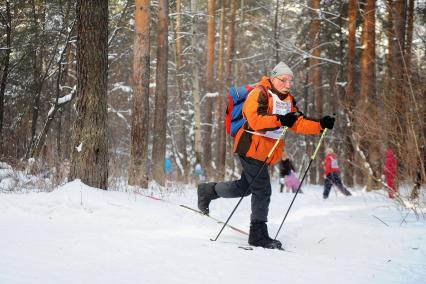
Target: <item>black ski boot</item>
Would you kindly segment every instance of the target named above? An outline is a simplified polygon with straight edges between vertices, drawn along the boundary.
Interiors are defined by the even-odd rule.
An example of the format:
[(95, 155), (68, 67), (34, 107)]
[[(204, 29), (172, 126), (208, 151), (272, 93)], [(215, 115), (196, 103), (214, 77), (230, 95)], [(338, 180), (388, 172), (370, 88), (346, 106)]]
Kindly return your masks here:
[(268, 234), (267, 226), (265, 222), (252, 222), (250, 227), (250, 231), (248, 243), (253, 246), (257, 246), (270, 249), (282, 249), (282, 245), (280, 241), (270, 238)]
[(219, 197), (215, 191), (214, 188), (216, 184), (216, 183), (212, 182), (210, 183), (205, 183), (199, 184), (197, 188), (198, 202), (198, 207), (200, 211), (204, 214), (208, 215), (209, 213), (209, 205), (212, 200), (219, 198)]

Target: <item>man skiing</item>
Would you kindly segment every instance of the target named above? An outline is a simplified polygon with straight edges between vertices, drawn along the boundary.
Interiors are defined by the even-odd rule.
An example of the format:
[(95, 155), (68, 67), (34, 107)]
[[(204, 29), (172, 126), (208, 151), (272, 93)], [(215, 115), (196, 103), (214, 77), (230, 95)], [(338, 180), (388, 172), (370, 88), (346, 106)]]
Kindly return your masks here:
[[(239, 130), (235, 138), (234, 151), (238, 155), (242, 168), (241, 179), (225, 182), (213, 182), (199, 184), (197, 189), (198, 199), (198, 208), (205, 214), (209, 214), (209, 205), (211, 201), (220, 197), (225, 198), (233, 198), (251, 195), (251, 222), (248, 242), (250, 245), (273, 249), (280, 249), (282, 245), (280, 241), (270, 238), (266, 224), (268, 215), (271, 192), (271, 186), (268, 167), (264, 167), (255, 180), (254, 179), (283, 129), (286, 125), (291, 130), (299, 134), (320, 134), (324, 128), (332, 129), (334, 125), (334, 118), (326, 116), (317, 121), (306, 118), (299, 112), (294, 99), (290, 92), (294, 76), (292, 71), (285, 63), (281, 62), (272, 70), (269, 77), (264, 76), (248, 96), (243, 106), (243, 114), (247, 121)], [(280, 141), (275, 151), (266, 162), (267, 165), (274, 165), (280, 161), (284, 147), (284, 141)]]

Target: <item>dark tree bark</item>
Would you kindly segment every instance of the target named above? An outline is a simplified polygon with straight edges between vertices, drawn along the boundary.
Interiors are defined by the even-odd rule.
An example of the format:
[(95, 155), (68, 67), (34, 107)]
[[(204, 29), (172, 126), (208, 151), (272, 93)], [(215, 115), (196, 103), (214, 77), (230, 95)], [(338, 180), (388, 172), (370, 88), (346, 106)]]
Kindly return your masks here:
[(30, 140), (29, 145), (26, 151), (26, 158), (29, 158), (33, 147), (35, 142), (36, 130), (38, 120), (40, 104), (42, 87), (41, 81), (42, 65), (43, 56), (41, 51), (42, 49), (40, 43), (39, 12), (41, 15), (42, 8), (37, 0), (33, 0), (32, 5), (33, 37), (33, 45), (34, 45), (32, 53), (33, 60), (32, 64), (33, 72), (33, 84), (32, 88), (33, 94), (31, 105), (31, 119)]
[(167, 113), (167, 93), (168, 71), (167, 67), (168, 59), (168, 0), (159, 0), (158, 20), (157, 43), (157, 58), (156, 81), (155, 100), (154, 131), (153, 136), (154, 138), (152, 158), (153, 162), (153, 177), (156, 182), (161, 185), (165, 185), (165, 176), (164, 169), (166, 146)]
[(11, 21), (10, 2), (6, 0), (6, 14), (4, 19), (3, 16), (0, 20), (6, 27), (6, 46), (5, 55), (2, 62), (3, 68), (2, 72), (2, 76), (0, 84), (0, 158), (3, 154), (3, 128), (4, 106), (4, 98), (9, 69), (10, 58), (11, 48)]
[(74, 126), (70, 179), (79, 179), (90, 186), (107, 190), (108, 181), (108, 150), (107, 127), (107, 90), (108, 48), (108, 2), (101, 0), (77, 0), (77, 100), (76, 104), (77, 116)]

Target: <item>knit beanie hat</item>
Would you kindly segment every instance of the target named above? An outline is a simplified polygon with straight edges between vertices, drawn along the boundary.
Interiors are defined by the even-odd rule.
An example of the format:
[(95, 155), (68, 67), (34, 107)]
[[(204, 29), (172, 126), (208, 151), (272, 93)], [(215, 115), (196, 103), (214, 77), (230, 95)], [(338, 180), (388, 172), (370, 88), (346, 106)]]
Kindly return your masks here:
[(325, 154), (330, 154), (334, 153), (334, 152), (332, 148), (327, 148), (325, 152), (327, 153)]
[(288, 65), (283, 62), (279, 62), (273, 69), (270, 75), (271, 78), (284, 75), (289, 75), (293, 77), (294, 77), (292, 70), (290, 69)]

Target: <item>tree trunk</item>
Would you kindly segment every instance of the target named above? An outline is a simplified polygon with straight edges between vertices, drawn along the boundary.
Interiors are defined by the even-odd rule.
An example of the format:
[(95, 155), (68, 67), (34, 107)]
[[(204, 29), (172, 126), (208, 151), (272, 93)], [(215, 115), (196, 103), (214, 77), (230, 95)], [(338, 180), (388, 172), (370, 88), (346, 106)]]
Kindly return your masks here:
[(394, 65), (394, 61), (396, 57), (396, 52), (395, 45), (396, 41), (393, 39), (395, 38), (393, 18), (393, 0), (387, 0), (386, 8), (387, 12), (387, 17), (386, 30), (388, 41), (388, 52), (386, 58), (386, 62), (387, 66), (386, 71), (387, 71), (386, 78), (390, 93), (393, 93), (395, 90)]
[[(348, 115), (344, 121), (351, 126), (345, 127), (345, 142), (346, 148), (345, 150), (346, 160), (351, 162), (354, 161), (355, 155), (354, 148), (352, 144), (351, 134), (353, 126), (352, 119), (353, 119), (352, 114), (355, 94), (354, 93), (354, 73), (355, 69), (354, 64), (355, 60), (356, 34), (356, 24), (358, 4), (358, 0), (349, 0), (348, 11), (348, 38), (347, 81), (345, 101)], [(351, 163), (348, 163), (345, 175), (345, 183), (349, 186), (353, 186), (355, 173), (354, 169)]]
[(224, 57), (225, 35), (225, 1), (223, 0), (221, 3), (220, 26), (220, 42), (219, 47), (218, 70), (218, 78), (217, 82), (219, 87), (219, 96), (217, 97), (216, 110), (217, 137), (216, 142), (216, 152), (217, 176), (218, 180), (222, 180), (225, 176), (226, 162), (226, 135), (225, 131), (224, 120), (226, 100), (226, 89), (224, 83)]
[(234, 55), (235, 39), (234, 41), (235, 35), (235, 25), (236, 13), (237, 1), (235, 0), (230, 0), (231, 7), (231, 14), (229, 18), (229, 22), (227, 44), (227, 57), (225, 63), (225, 72), (226, 76), (225, 78), (226, 82), (226, 86), (230, 86), (233, 82), (232, 69)]
[(214, 78), (213, 79), (214, 73), (214, 62), (215, 40), (215, 20), (216, 4), (216, 0), (208, 0), (208, 20), (207, 43), (207, 51), (206, 82), (207, 92), (212, 92), (215, 85)]
[(378, 160), (380, 156), (378, 145), (375, 141), (375, 133), (373, 133), (366, 131), (365, 126), (373, 127), (378, 118), (377, 107), (375, 103), (376, 99), (375, 78), (375, 0), (368, 0), (364, 12), (364, 18), (362, 38), (362, 44), (363, 48), (361, 58), (360, 100), (358, 100), (357, 113), (357, 120), (356, 124), (357, 130), (361, 138), (360, 144), (361, 150), (368, 154), (367, 159), (370, 165), (371, 169), (367, 182), (367, 190), (374, 189), (377, 185), (373, 176), (377, 176), (381, 162)]
[[(403, 86), (406, 84), (406, 79), (404, 69), (405, 66), (404, 61), (405, 39), (405, 28), (406, 0), (397, 0), (394, 5), (394, 24), (393, 26), (394, 30), (393, 37), (394, 41), (393, 46), (394, 50), (393, 67), (392, 67), (395, 83), (395, 94), (397, 97), (397, 99), (402, 101), (405, 99), (404, 90)], [(402, 132), (406, 132), (403, 129)], [(403, 120), (403, 117), (400, 118)], [(405, 111), (402, 112), (405, 113)]]
[(37, 123), (39, 114), (40, 103), (41, 95), (41, 85), (42, 61), (43, 60), (42, 55), (40, 42), (39, 37), (40, 37), (39, 20), (40, 15), (38, 14), (41, 9), (40, 4), (37, 0), (32, 0), (32, 14), (33, 20), (34, 38), (33, 42), (34, 44), (32, 53), (33, 59), (33, 87), (32, 85), (33, 96), (31, 106), (31, 124), (30, 141), (27, 150), (26, 154), (26, 158), (29, 158), (35, 141)]
[(279, 0), (276, 0), (275, 16), (274, 21), (274, 37), (275, 55), (275, 64), (276, 66), (279, 62), (280, 61), (279, 56), (279, 34), (278, 25), (279, 17), (278, 19), (279, 11)]
[[(323, 111), (322, 106), (322, 83), (320, 63), (319, 58), (321, 55), (320, 43), (321, 45), (320, 36), (320, 28), (321, 22), (319, 18), (318, 12), (320, 9), (320, 0), (312, 0), (311, 5), (312, 13), (311, 11), (312, 16), (310, 25), (309, 30), (309, 37), (311, 44), (310, 48), (312, 56), (316, 57), (309, 60), (313, 92), (314, 97), (314, 101), (316, 116), (321, 116)], [(322, 182), (323, 178), (322, 171), (323, 171), (322, 164), (322, 159), (324, 155), (324, 148), (323, 144), (320, 149), (318, 156), (319, 157), (313, 165), (311, 172), (311, 183)]]
[[(207, 50), (206, 83), (206, 91), (210, 93), (214, 91), (214, 81), (213, 77), (214, 69), (214, 58), (215, 36), (215, 20), (216, 0), (208, 0), (208, 20), (207, 43)], [(203, 147), (205, 166), (206, 173), (208, 177), (212, 175), (213, 172), (211, 168), (212, 156), (212, 138), (213, 126), (212, 128), (213, 120), (213, 98), (205, 97), (203, 100), (203, 110), (204, 108), (203, 116), (204, 120), (203, 135)]]
[(183, 103), (187, 100), (184, 97), (183, 76), (184, 76), (182, 68), (182, 54), (183, 50), (182, 45), (182, 19), (181, 4), (181, 0), (176, 0), (176, 26), (175, 33), (176, 43), (175, 47), (176, 69), (177, 94), (176, 107), (178, 115), (178, 119), (177, 122), (178, 126), (177, 143), (177, 149), (179, 153), (179, 157), (175, 158), (180, 160), (180, 164), (182, 165), (181, 174), (186, 181), (188, 170), (188, 155), (186, 147), (186, 137), (187, 133), (185, 124), (186, 114), (186, 105)]
[(197, 18), (195, 14), (197, 13), (197, 0), (191, 0), (191, 12), (192, 16), (191, 31), (191, 47), (192, 51), (191, 55), (192, 77), (192, 92), (194, 108), (194, 118), (195, 122), (194, 129), (195, 134), (194, 141), (195, 156), (196, 160), (195, 163), (203, 163), (203, 153), (201, 137), (201, 124), (200, 101), (199, 78), (199, 65), (197, 59), (197, 44), (198, 40), (196, 36), (196, 30)]
[(108, 2), (100, 0), (77, 0), (77, 7), (77, 80), (77, 101), (76, 105), (77, 115), (74, 127), (70, 180), (79, 178), (87, 185), (107, 190), (108, 176), (108, 150), (107, 127), (107, 97), (108, 53)]
[(153, 177), (156, 182), (164, 187), (165, 181), (165, 174), (164, 169), (166, 146), (167, 114), (167, 103), (168, 61), (168, 0), (160, 0), (159, 4), (158, 17), (157, 46), (157, 57), (156, 80), (155, 102), (154, 129), (153, 138), (154, 138), (152, 158), (153, 164)]
[(2, 130), (3, 128), (4, 106), (4, 98), (9, 69), (10, 58), (11, 48), (11, 20), (10, 5), (9, 1), (6, 1), (6, 15), (4, 20), (4, 24), (6, 27), (6, 46), (5, 55), (3, 61), (3, 69), (2, 76), (0, 84), (0, 159), (4, 153), (3, 144), (3, 134)]
[(362, 46), (363, 46), (362, 54), (361, 59), (361, 71), (360, 94), (361, 99), (360, 102), (362, 104), (366, 104), (369, 102), (369, 98), (373, 99), (375, 95), (375, 0), (367, 0), (367, 3), (364, 15)]
[(411, 76), (411, 53), (413, 36), (413, 32), (414, 12), (414, 0), (409, 0), (409, 4), (407, 16), (407, 21), (406, 40), (404, 53), (405, 59), (405, 64), (407, 71), (407, 76)]
[[(227, 89), (234, 83), (234, 79), (232, 71), (233, 61), (234, 56), (235, 38), (235, 24), (237, 5), (237, 0), (230, 0), (230, 11), (228, 31), (227, 38), (227, 55), (225, 61), (225, 84)], [(220, 133), (223, 133), (224, 136), (225, 134), (223, 118), (221, 124), (223, 128)], [(222, 102), (223, 106), (227, 103)], [(221, 112), (223, 116), (224, 111)], [(232, 152), (231, 148), (229, 152)]]
[(135, 0), (135, 29), (133, 53), (133, 91), (132, 114), (131, 143), (131, 151), (128, 184), (144, 188), (148, 188), (148, 148), (149, 126), (149, 96), (150, 62), (150, 0)]

